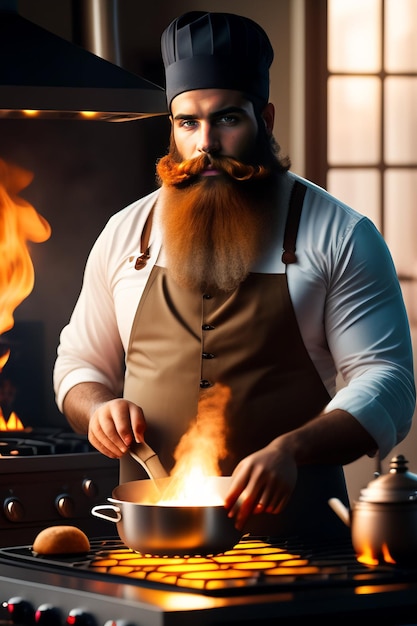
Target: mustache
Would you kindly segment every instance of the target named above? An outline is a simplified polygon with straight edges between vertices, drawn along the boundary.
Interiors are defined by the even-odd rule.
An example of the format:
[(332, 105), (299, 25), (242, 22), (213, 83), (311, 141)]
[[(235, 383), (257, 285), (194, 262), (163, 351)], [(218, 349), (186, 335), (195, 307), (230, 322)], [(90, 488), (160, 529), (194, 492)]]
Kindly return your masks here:
[(223, 156), (215, 156), (203, 154), (195, 158), (178, 162), (169, 154), (160, 159), (157, 165), (157, 172), (160, 179), (163, 183), (169, 186), (180, 186), (191, 182), (198, 177), (210, 166), (214, 169), (220, 171), (236, 181), (242, 181), (255, 180), (268, 177), (270, 173), (270, 169), (262, 165), (255, 165), (243, 163), (238, 160), (231, 157)]

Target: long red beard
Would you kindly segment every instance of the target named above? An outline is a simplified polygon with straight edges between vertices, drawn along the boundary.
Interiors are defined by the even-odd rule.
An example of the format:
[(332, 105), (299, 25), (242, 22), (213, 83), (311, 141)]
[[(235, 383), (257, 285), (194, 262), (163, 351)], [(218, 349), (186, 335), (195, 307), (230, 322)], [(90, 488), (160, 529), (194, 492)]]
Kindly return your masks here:
[[(235, 289), (246, 277), (264, 245), (270, 216), (270, 197), (268, 203), (264, 202), (265, 190), (270, 188), (265, 179), (270, 175), (263, 167), (242, 164), (230, 158), (210, 159), (205, 155), (189, 161), (178, 163), (170, 154), (158, 162), (157, 173), (163, 185), (161, 192), (161, 213), (168, 270), (176, 282), (186, 288), (204, 291), (211, 288), (227, 291)], [(217, 176), (199, 176), (209, 162), (218, 170), (225, 173)]]

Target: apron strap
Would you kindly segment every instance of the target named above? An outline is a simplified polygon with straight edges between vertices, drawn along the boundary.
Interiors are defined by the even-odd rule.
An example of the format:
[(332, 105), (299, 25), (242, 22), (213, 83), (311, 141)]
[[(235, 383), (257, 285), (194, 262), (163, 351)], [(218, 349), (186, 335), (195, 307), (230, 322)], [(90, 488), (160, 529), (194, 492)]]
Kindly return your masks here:
[(150, 257), (150, 249), (149, 245), (150, 237), (152, 226), (154, 208), (153, 206), (146, 220), (141, 236), (141, 243), (140, 250), (141, 254), (136, 260), (135, 265), (135, 269), (139, 270), (146, 266), (147, 261)]
[(303, 203), (306, 190), (306, 186), (298, 181), (295, 180), (291, 194), (289, 208), (285, 230), (283, 247), (282, 262), (287, 265), (287, 264), (296, 263), (297, 259), (295, 252), (296, 248), (296, 241)]

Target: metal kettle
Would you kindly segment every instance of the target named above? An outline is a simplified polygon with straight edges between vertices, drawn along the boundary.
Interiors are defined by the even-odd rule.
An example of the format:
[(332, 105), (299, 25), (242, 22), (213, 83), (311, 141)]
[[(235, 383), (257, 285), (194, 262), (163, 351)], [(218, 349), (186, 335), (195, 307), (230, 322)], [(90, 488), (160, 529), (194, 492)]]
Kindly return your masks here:
[(417, 476), (409, 471), (407, 466), (408, 462), (402, 454), (391, 459), (389, 472), (374, 479), (360, 493), (359, 500), (353, 503), (350, 511), (336, 498), (329, 499), (329, 505), (351, 529), (352, 544), (358, 559), (368, 565), (385, 564), (416, 566), (417, 560)]

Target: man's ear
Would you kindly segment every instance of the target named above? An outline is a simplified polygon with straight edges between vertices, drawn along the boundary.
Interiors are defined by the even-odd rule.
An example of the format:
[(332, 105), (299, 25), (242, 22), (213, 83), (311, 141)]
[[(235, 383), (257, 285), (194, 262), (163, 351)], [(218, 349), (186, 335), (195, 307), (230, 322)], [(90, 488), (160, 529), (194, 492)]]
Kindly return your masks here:
[(275, 115), (275, 108), (273, 104), (272, 103), (268, 103), (263, 110), (261, 114), (261, 116), (264, 121), (268, 134), (271, 135), (273, 131)]

